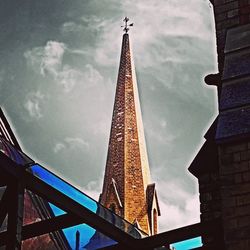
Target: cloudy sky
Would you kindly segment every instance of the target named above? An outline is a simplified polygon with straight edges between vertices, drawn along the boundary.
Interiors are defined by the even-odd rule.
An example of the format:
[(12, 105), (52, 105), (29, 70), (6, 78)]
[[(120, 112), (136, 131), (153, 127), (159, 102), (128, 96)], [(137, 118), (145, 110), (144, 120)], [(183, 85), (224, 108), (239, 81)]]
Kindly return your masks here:
[(6, 1), (0, 0), (0, 104), (4, 109), (24, 150), (36, 160), (55, 172), (97, 199), (101, 189), (105, 164), (119, 61), (122, 33), (121, 27), (124, 16), (129, 16), (134, 25), (130, 32), (139, 88), (143, 118), (152, 178), (156, 182), (162, 213), (160, 221), (160, 231), (171, 229), (199, 221), (199, 210), (197, 180), (186, 170), (203, 142), (202, 137), (216, 115), (216, 93), (214, 88), (205, 86), (203, 79), (206, 74), (216, 72), (215, 40), (212, 8), (207, 0), (140, 0), (136, 1), (124, 0), (42, 0), (12, 0)]

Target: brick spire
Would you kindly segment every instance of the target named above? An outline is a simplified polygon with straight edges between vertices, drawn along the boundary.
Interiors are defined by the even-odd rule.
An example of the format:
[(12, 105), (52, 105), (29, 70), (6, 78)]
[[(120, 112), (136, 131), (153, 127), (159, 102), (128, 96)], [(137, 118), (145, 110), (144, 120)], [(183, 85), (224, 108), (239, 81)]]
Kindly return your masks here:
[(157, 229), (157, 217), (160, 213), (154, 184), (150, 184), (150, 175), (141, 114), (137, 85), (136, 77), (131, 53), (129, 40), (129, 36), (126, 32), (123, 36), (119, 70), (116, 91), (110, 136), (107, 159), (103, 187), (100, 197), (100, 202), (105, 206), (109, 208), (130, 222), (138, 225), (144, 231), (150, 234), (156, 233)]

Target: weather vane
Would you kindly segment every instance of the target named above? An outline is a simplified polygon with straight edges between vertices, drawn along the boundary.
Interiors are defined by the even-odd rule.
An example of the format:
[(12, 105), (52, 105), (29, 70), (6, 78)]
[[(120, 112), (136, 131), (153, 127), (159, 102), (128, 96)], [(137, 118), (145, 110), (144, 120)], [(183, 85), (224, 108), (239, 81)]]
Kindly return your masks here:
[(133, 23), (128, 24), (129, 18), (127, 17), (125, 17), (123, 21), (124, 21), (125, 25), (121, 26), (121, 27), (125, 28), (122, 30), (126, 33), (128, 33), (129, 29), (128, 27), (131, 26), (133, 26)]

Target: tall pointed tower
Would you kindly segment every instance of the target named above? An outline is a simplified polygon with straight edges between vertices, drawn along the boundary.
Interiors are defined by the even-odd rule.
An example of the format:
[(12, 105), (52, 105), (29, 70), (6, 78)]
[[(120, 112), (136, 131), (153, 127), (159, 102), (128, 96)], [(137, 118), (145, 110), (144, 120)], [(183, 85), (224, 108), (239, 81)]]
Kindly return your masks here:
[(125, 22), (120, 61), (113, 114), (105, 173), (102, 193), (100, 196), (100, 202), (104, 205), (123, 217), (131, 223), (135, 224), (144, 231), (151, 235), (157, 233), (157, 218), (160, 212), (155, 188), (155, 184), (151, 184), (149, 168), (141, 114), (135, 71), (130, 47), (128, 31), (128, 26), (132, 26), (132, 24), (128, 25), (129, 18), (125, 17)]

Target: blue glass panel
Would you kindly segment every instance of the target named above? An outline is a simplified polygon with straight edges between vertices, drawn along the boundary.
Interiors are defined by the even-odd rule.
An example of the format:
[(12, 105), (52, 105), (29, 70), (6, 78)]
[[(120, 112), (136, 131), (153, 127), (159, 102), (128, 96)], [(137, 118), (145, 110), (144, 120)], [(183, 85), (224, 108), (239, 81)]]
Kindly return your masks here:
[(49, 205), (51, 208), (55, 216), (57, 216), (62, 215), (67, 213), (63, 210), (54, 205), (55, 204), (49, 203)]
[(96, 213), (97, 209), (97, 202), (92, 199), (75, 188), (66, 182), (56, 176), (44, 168), (37, 164), (36, 164), (31, 167), (31, 169), (33, 174), (38, 177), (46, 183), (54, 188), (59, 191), (71, 198), (75, 201), (87, 208), (91, 211), (95, 213)]
[[(63, 229), (63, 231), (72, 249), (75, 249), (76, 243), (76, 232), (79, 231), (80, 235), (80, 249), (84, 249), (89, 250), (113, 245), (118, 243), (117, 242), (97, 231), (93, 228), (86, 224), (81, 224), (69, 228)], [(38, 165), (33, 165), (31, 168), (33, 174), (41, 179), (51, 186), (52, 186), (59, 191), (65, 194), (93, 212), (97, 213), (98, 203), (72, 186), (56, 176), (42, 167)], [(49, 204), (55, 216), (58, 216), (66, 213), (65, 211), (59, 208), (50, 202)]]
[(0, 151), (3, 153), (13, 161), (19, 165), (25, 166), (34, 162), (34, 161), (27, 156), (22, 152), (15, 148), (10, 142), (6, 140), (2, 137), (0, 135)]
[(202, 245), (201, 237), (198, 237), (194, 238), (183, 241), (171, 244), (170, 247), (176, 250), (186, 250), (193, 249), (199, 247), (203, 246)]
[[(95, 201), (91, 198), (69, 184), (63, 180), (39, 165), (35, 163), (30, 169), (34, 175), (46, 183), (74, 200), (92, 212), (97, 214), (120, 229), (124, 231), (132, 236), (136, 238), (141, 238), (145, 233), (141, 232), (135, 227), (124, 219), (113, 213), (111, 211)], [(68, 237), (72, 239), (72, 235), (78, 230), (83, 235), (87, 238), (83, 241), (86, 242), (91, 238), (91, 242), (97, 244), (99, 238), (100, 242), (115, 242), (104, 235), (100, 236), (101, 234), (88, 226), (88, 225), (83, 224), (78, 226), (72, 227), (75, 229), (66, 229), (65, 233)], [(50, 205), (56, 216), (64, 213), (64, 211), (58, 208), (53, 205)], [(92, 249), (88, 248), (84, 247), (87, 249)]]
[(63, 230), (64, 233), (72, 249), (75, 249), (76, 243), (76, 232), (78, 231), (80, 234), (80, 249), (92, 250), (93, 249), (98, 249), (102, 247), (105, 247), (117, 244), (117, 242), (108, 237), (86, 224), (83, 224), (64, 229)]
[[(86, 224), (81, 224), (75, 226), (64, 229), (63, 228), (63, 233), (64, 233), (72, 249), (75, 249), (76, 243), (76, 232), (78, 231), (80, 234), (80, 249), (87, 249), (87, 250), (100, 248), (113, 245), (118, 243), (113, 240), (97, 231), (93, 228)], [(50, 203), (49, 204), (55, 216), (57, 216), (67, 213), (54, 205)]]

